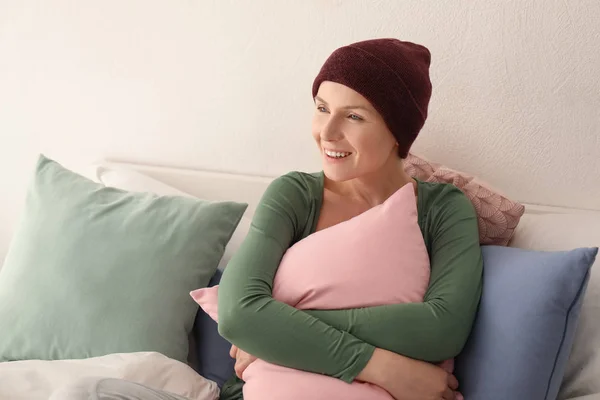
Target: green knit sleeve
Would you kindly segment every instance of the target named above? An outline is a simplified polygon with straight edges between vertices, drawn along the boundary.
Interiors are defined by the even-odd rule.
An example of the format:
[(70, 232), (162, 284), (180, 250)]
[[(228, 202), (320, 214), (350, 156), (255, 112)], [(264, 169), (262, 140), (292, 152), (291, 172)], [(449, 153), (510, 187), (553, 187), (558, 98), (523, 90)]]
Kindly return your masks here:
[(344, 331), (377, 347), (383, 348), (412, 358), (433, 362), (438, 362), (455, 357), (462, 349), (470, 333), (481, 295), (483, 264), (479, 241), (478, 226), (475, 211), (469, 199), (456, 188), (447, 187), (440, 203), (428, 209), (424, 228), (429, 246), (431, 266), (430, 284), (423, 302), (389, 305), (365, 308), (344, 310), (310, 310), (309, 314), (330, 325)]
[(314, 197), (302, 174), (291, 173), (275, 180), (267, 189), (256, 210), (249, 233), (240, 248), (233, 257), (225, 270), (219, 286), (219, 332), (223, 337), (243, 350), (263, 360), (276, 364), (297, 369), (329, 375), (350, 382), (361, 372), (372, 355), (374, 347), (346, 332), (335, 328), (308, 314), (276, 300), (272, 296), (273, 281), (284, 252), (296, 241), (300, 239), (307, 228), (307, 221), (314, 219)]

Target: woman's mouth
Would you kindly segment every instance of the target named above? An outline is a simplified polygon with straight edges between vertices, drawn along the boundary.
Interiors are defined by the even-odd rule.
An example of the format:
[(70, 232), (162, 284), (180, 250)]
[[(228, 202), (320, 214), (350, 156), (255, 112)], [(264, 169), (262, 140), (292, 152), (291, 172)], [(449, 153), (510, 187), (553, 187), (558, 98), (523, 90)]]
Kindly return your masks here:
[(349, 152), (342, 152), (327, 150), (324, 149), (324, 152), (327, 157), (335, 159), (342, 159), (347, 157), (353, 153)]

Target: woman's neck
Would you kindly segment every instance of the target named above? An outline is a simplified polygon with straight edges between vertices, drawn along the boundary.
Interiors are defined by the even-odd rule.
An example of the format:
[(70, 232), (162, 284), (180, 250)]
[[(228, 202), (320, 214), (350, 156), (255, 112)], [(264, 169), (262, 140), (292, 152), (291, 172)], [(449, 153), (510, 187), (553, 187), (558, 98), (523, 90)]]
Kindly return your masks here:
[(416, 181), (407, 174), (400, 159), (396, 159), (385, 165), (380, 169), (372, 173), (343, 182), (330, 182), (330, 188), (334, 191), (357, 202), (363, 203), (369, 207), (373, 207), (377, 205), (382, 204), (385, 200), (402, 187), (409, 183), (413, 183), (416, 192)]

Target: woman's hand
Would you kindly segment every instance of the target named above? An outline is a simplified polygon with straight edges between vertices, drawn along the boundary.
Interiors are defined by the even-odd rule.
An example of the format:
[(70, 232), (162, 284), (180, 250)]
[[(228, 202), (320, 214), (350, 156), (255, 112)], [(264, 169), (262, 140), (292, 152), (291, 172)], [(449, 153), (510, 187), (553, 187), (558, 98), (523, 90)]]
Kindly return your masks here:
[(374, 384), (386, 390), (397, 400), (458, 400), (457, 393), (458, 383), (455, 377), (440, 367), (427, 362), (411, 359), (383, 349), (376, 349), (371, 359), (365, 368), (356, 379)]
[(257, 359), (257, 357), (251, 355), (245, 352), (233, 344), (230, 350), (230, 356), (236, 359), (236, 362), (234, 368), (237, 376), (241, 379), (244, 371), (249, 365)]

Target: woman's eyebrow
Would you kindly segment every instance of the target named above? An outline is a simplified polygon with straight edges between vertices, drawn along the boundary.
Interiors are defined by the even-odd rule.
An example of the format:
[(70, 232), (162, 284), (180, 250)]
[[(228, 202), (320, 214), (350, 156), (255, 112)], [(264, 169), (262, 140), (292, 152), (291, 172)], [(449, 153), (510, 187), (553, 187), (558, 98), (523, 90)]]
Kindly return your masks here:
[[(367, 107), (362, 105), (353, 105), (349, 106), (345, 106), (340, 108), (345, 110), (350, 109), (361, 109), (366, 111), (368, 112), (371, 110)], [(315, 100), (316, 100), (326, 105), (328, 104), (326, 101), (318, 96), (315, 96)]]

